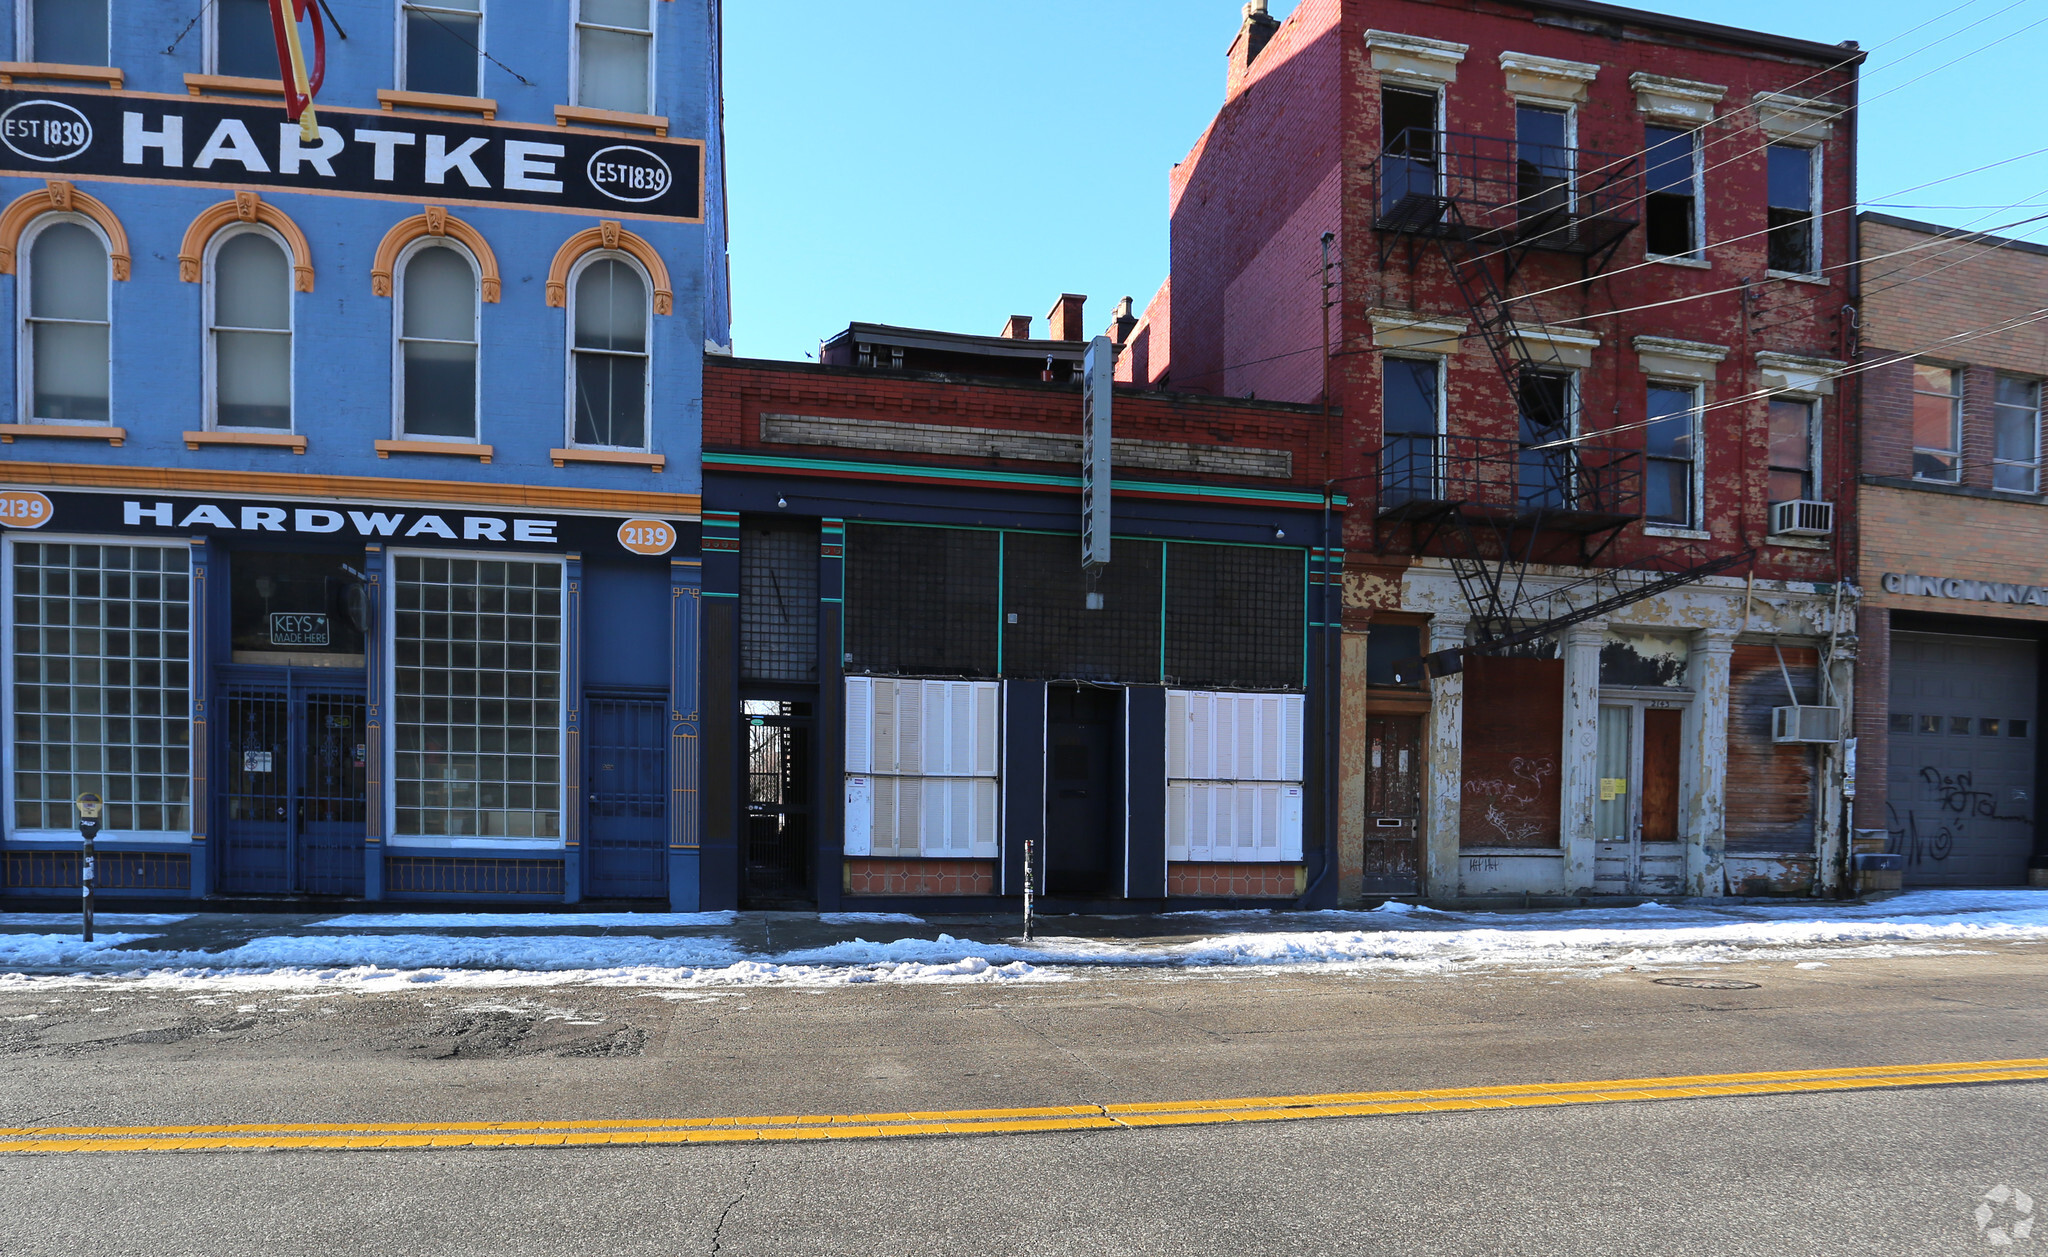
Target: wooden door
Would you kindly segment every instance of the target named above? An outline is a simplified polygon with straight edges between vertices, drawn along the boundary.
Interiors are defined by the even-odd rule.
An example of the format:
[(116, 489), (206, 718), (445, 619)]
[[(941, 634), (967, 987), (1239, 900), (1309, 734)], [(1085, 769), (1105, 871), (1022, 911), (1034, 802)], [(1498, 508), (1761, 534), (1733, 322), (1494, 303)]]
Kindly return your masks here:
[(1424, 760), (1422, 739), (1423, 715), (1378, 715), (1367, 718), (1366, 796), (1362, 891), (1368, 894), (1413, 894), (1419, 892), (1419, 838)]

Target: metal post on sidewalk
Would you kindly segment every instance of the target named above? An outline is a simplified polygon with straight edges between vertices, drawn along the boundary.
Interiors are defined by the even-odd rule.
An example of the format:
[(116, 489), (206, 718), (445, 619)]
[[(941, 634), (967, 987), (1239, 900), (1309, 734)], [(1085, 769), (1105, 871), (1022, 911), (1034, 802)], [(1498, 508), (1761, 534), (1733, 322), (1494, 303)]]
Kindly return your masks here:
[(1028, 942), (1032, 940), (1035, 874), (1034, 859), (1034, 839), (1025, 839), (1023, 846), (1024, 878), (1024, 887), (1023, 940)]
[(79, 815), (78, 827), (83, 840), (81, 868), (82, 914), (82, 937), (85, 942), (94, 942), (94, 888), (96, 877), (96, 853), (95, 838), (101, 827), (102, 800), (96, 794), (84, 793), (76, 797), (75, 806)]

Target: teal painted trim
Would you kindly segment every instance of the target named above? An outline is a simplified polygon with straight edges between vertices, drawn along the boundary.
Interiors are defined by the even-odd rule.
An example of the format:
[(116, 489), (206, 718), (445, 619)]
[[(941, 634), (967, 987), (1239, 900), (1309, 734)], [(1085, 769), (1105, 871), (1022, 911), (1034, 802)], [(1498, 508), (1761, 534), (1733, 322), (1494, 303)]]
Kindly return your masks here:
[(1300, 559), (1300, 590), (1303, 594), (1303, 600), (1300, 604), (1300, 687), (1306, 695), (1309, 688), (1309, 646), (1316, 639), (1311, 630), (1315, 624), (1315, 597), (1320, 587), (1315, 580), (1315, 568), (1306, 551)]
[[(744, 469), (750, 467), (823, 470), (907, 475), (919, 478), (1032, 485), (1080, 490), (1080, 477), (916, 466), (761, 455), (734, 455), (707, 451), (701, 456), (704, 464)], [(1250, 490), (1215, 486), (1185, 485), (1120, 479), (1115, 482), (1119, 490), (1279, 502), (1320, 506), (1325, 498), (1320, 494), (1283, 490)], [(1335, 505), (1348, 505), (1348, 498), (1335, 498)]]
[(826, 603), (838, 604), (843, 602), (843, 598), (831, 597), (822, 597), (819, 602)]
[(1160, 635), (1158, 676), (1163, 685), (1166, 675), (1166, 667), (1169, 573), (1170, 553), (1172, 546), (1163, 546), (1160, 561)]
[(727, 598), (736, 599), (740, 596), (735, 592), (719, 592), (706, 590), (701, 592), (700, 596), (708, 598)]
[(1003, 656), (1005, 632), (1007, 620), (1005, 608), (1005, 577), (1006, 543), (1002, 531), (998, 529), (998, 618), (997, 627), (998, 633), (996, 671), (998, 677), (1003, 676)]

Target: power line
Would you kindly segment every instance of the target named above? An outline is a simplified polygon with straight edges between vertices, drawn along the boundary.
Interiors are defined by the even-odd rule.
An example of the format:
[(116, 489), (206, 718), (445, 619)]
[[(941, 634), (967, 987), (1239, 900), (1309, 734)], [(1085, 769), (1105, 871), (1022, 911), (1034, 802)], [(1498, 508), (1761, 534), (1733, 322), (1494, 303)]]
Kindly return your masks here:
[[(1800, 129), (1802, 133), (1824, 124), (1830, 125), (1865, 105), (1918, 83), (1931, 76), (2034, 28), (2048, 23), (2047, 17), (1982, 45), (1910, 79), (1867, 98), (1860, 99), (1855, 105), (1836, 108), (1824, 117)], [(2016, 0), (2011, 4), (1972, 24), (1912, 51), (1891, 64), (1896, 65), (1924, 51), (2024, 4), (2028, 0)], [(1737, 161), (1743, 160), (1770, 147), (1771, 141), (1767, 140), (1702, 168), (1695, 176), (1695, 180), (1703, 180), (1705, 175)], [(1711, 137), (1698, 148), (1703, 157), (1706, 150), (1716, 144), (1739, 138), (1749, 132), (1761, 129), (1759, 121), (1748, 121), (1722, 137)], [(1620, 157), (1590, 171), (1577, 174), (1576, 178), (1599, 173), (1648, 155), (1648, 147), (1634, 153)], [(1781, 90), (1788, 91), (1853, 63), (1853, 57)], [(1473, 262), (1482, 262), (1510, 251), (1510, 247), (1503, 247), (1478, 256)], [(1545, 193), (1533, 193), (1499, 208), (1514, 208)], [(1711, 120), (1685, 132), (1689, 135), (1696, 135), (1717, 120)], [(1755, 100), (1737, 110), (1753, 110), (1759, 107)]]

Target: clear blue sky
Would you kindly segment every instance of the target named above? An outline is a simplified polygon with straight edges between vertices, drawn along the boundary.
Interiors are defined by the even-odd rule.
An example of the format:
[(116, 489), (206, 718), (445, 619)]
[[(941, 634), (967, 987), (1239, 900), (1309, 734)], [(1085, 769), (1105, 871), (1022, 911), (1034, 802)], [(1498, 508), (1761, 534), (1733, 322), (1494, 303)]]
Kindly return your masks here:
[[(1012, 312), (1042, 318), (1061, 291), (1089, 294), (1089, 331), (1106, 326), (1115, 299), (1131, 294), (1142, 308), (1168, 269), (1166, 178), (1220, 105), (1227, 48), (1237, 28), (1240, 0), (892, 0), (882, 5), (799, 0), (735, 0), (726, 6), (725, 65), (735, 351), (745, 356), (796, 359), (854, 320), (994, 334)], [(2047, 145), (2048, 135), (2025, 122), (2041, 110), (2048, 25), (2048, 8), (2028, 0), (1655, 0), (1654, 10), (1831, 43), (1853, 38), (1873, 52), (1865, 70), (1861, 184), (1866, 202), (1903, 202), (1889, 213), (1984, 229), (2048, 209), (2048, 154), (1904, 195), (1885, 194)], [(1961, 11), (1886, 45), (1907, 30), (1961, 4)], [(2010, 233), (2048, 239), (2043, 222)], [(1997, 208), (2031, 197), (2042, 202), (2036, 210)], [(2009, 36), (1944, 70), (1941, 64)]]

